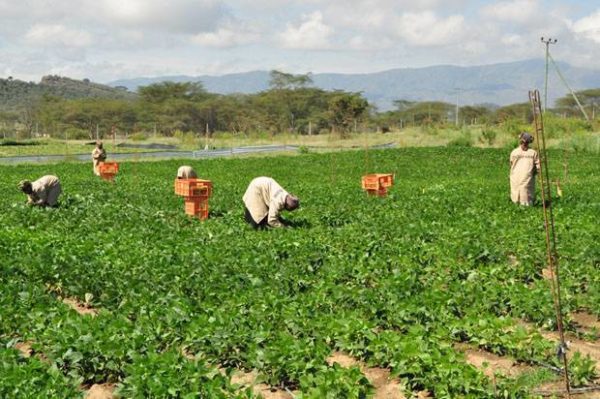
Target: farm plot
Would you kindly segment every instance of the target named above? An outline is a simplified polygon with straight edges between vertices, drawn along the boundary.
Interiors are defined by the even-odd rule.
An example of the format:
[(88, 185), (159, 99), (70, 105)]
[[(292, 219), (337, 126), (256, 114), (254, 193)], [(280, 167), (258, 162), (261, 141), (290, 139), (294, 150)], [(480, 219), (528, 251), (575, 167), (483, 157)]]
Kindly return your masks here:
[[(186, 217), (181, 199), (172, 193), (177, 161), (123, 163), (114, 185), (93, 177), (90, 167), (75, 164), (0, 167), (0, 183), (6, 192), (0, 204), (0, 353), (2, 397), (82, 397), (103, 388), (122, 398), (169, 397), (249, 397), (358, 398), (366, 397), (527, 398), (558, 382), (554, 314), (548, 282), (544, 277), (545, 253), (541, 208), (516, 208), (508, 199), (507, 150), (429, 148), (375, 151), (314, 154), (291, 157), (191, 161), (200, 176), (214, 181), (209, 220), (202, 222)], [(563, 275), (564, 307), (569, 334), (592, 347), (599, 345), (597, 323), (600, 312), (600, 224), (600, 166), (593, 154), (570, 155), (569, 180), (563, 183), (564, 196), (554, 203)], [(244, 223), (241, 198), (250, 179), (260, 175), (272, 176), (302, 200), (301, 209), (287, 216), (295, 228), (254, 232)], [(49, 173), (59, 175), (64, 188), (59, 209), (30, 209), (16, 187), (17, 181)], [(570, 354), (573, 386), (593, 386), (598, 374), (592, 349), (578, 355), (573, 348)], [(368, 197), (360, 190), (360, 176), (366, 172), (395, 172), (397, 181), (386, 198)]]

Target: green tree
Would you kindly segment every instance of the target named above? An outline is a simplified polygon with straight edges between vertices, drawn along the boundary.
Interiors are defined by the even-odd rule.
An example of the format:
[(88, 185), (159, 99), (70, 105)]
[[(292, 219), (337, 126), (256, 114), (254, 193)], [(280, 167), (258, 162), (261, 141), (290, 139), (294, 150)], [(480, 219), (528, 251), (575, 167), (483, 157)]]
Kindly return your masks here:
[(310, 73), (306, 74), (300, 74), (296, 75), (275, 70), (270, 71), (270, 78), (269, 85), (271, 89), (279, 90), (286, 89), (294, 89), (303, 88), (312, 85), (313, 81)]
[[(591, 89), (574, 92), (590, 118), (595, 119), (599, 113), (600, 103), (600, 88)], [(569, 94), (556, 100), (556, 107), (555, 111), (567, 116), (581, 117), (582, 115), (576, 102), (572, 95)]]
[(330, 123), (332, 128), (339, 131), (343, 136), (348, 133), (351, 127), (355, 125), (365, 114), (369, 105), (366, 99), (364, 99), (360, 93), (355, 93), (337, 92), (329, 98), (328, 105), (328, 114)]
[(162, 103), (166, 101), (175, 99), (193, 101), (199, 102), (210, 98), (211, 96), (204, 88), (201, 82), (184, 82), (180, 83), (167, 81), (164, 82), (143, 86), (138, 89), (138, 92), (142, 100), (151, 103)]
[(459, 108), (459, 119), (467, 124), (477, 124), (485, 123), (491, 118), (492, 112), (489, 108), (482, 106), (464, 106)]
[(520, 122), (528, 123), (532, 122), (533, 118), (531, 105), (528, 103), (520, 103), (516, 104), (513, 104), (498, 108), (494, 113), (494, 121), (501, 123), (511, 119)]

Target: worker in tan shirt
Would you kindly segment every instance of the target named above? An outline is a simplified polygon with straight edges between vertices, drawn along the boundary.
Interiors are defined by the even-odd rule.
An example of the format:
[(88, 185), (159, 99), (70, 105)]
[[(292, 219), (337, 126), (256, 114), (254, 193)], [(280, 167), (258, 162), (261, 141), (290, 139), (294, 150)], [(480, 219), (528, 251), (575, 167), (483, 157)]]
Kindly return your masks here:
[(177, 179), (193, 179), (197, 178), (197, 174), (191, 166), (187, 166), (185, 165), (180, 167), (179, 166), (177, 173)]
[(511, 198), (512, 202), (527, 206), (532, 206), (535, 198), (535, 175), (540, 172), (540, 162), (538, 152), (528, 147), (533, 142), (533, 138), (529, 133), (523, 132), (519, 138), (520, 143), (519, 147), (513, 150), (510, 155), (510, 176)]
[(39, 206), (48, 206), (53, 207), (57, 205), (58, 198), (61, 192), (62, 192), (60, 182), (57, 176), (47, 175), (31, 183), (29, 180), (24, 180), (19, 183), (19, 188), (28, 196), (28, 200), (27, 204)]
[(93, 167), (94, 174), (95, 174), (99, 176), (100, 174), (99, 167), (98, 167), (100, 163), (105, 161), (106, 159), (106, 152), (101, 141), (97, 141), (95, 149), (92, 151)]
[(286, 191), (273, 179), (269, 177), (259, 177), (252, 180), (247, 189), (243, 197), (243, 201), (245, 206), (245, 219), (254, 229), (269, 227), (284, 227), (279, 215), (282, 210), (293, 211), (299, 207), (299, 199)]

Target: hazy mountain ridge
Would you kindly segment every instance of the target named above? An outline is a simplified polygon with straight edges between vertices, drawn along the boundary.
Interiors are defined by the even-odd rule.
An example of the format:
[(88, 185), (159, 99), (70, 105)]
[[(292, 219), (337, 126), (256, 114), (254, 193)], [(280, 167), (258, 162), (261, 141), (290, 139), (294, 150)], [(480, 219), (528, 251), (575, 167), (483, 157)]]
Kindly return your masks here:
[[(447, 65), (443, 65), (420, 68), (402, 68), (373, 73), (357, 74), (321, 73), (312, 75), (314, 86), (329, 90), (336, 89), (363, 92), (364, 96), (383, 110), (391, 108), (394, 100), (400, 99), (413, 100), (436, 100), (465, 105), (488, 103), (503, 105), (528, 101), (528, 90), (535, 88), (543, 91), (545, 66), (544, 60), (536, 59), (515, 62), (466, 67)], [(220, 76), (169, 76), (149, 78), (123, 79), (107, 83), (113, 86), (123, 86), (134, 92), (138, 87), (167, 80), (179, 82), (200, 81), (208, 91), (222, 94), (239, 93), (253, 93), (268, 89), (269, 71), (253, 71), (244, 73), (229, 74)], [(578, 90), (600, 87), (600, 71), (570, 66), (565, 63), (559, 63), (559, 67), (573, 89)], [(549, 81), (549, 103), (568, 93), (551, 65)]]
[[(399, 99), (419, 101), (436, 100), (463, 105), (486, 104), (504, 105), (528, 101), (528, 90), (535, 88), (543, 90), (545, 65), (543, 60), (527, 60), (515, 62), (467, 67), (443, 65), (420, 68), (409, 68), (395, 69), (373, 73), (357, 74), (324, 73), (312, 75), (314, 85), (323, 89), (362, 92), (367, 99), (381, 110), (393, 108), (393, 101)], [(86, 98), (135, 99), (137, 87), (168, 80), (176, 82), (201, 82), (209, 92), (224, 94), (239, 93), (255, 93), (268, 89), (269, 71), (253, 71), (219, 76), (167, 76), (116, 80), (105, 85), (91, 82), (87, 79), (79, 80), (51, 75), (43, 77), (39, 83), (27, 82), (10, 78), (0, 80), (0, 110), (14, 110), (33, 104), (45, 95), (49, 95), (71, 99)], [(560, 62), (559, 67), (573, 89), (578, 90), (600, 87), (600, 71), (570, 66)], [(551, 66), (549, 85), (549, 102), (566, 95), (568, 91)]]
[(55, 96), (69, 99), (92, 98), (123, 99), (132, 99), (136, 97), (136, 94), (129, 92), (123, 88), (117, 88), (110, 86), (91, 82), (87, 79), (79, 80), (52, 75), (43, 77), (39, 83), (22, 81), (17, 79), (0, 79), (0, 110), (13, 110), (33, 104), (45, 95)]

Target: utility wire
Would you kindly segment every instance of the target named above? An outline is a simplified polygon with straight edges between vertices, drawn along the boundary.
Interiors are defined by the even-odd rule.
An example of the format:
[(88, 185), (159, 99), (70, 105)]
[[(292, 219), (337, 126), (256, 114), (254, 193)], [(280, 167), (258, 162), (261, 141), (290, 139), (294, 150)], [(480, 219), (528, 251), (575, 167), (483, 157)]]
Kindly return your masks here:
[(564, 77), (561, 72), (558, 66), (550, 54), (548, 54), (548, 56), (556, 70), (556, 71), (564, 85), (566, 86), (575, 100), (579, 108), (588, 122), (590, 121), (590, 120), (585, 110), (575, 93), (569, 85)]

